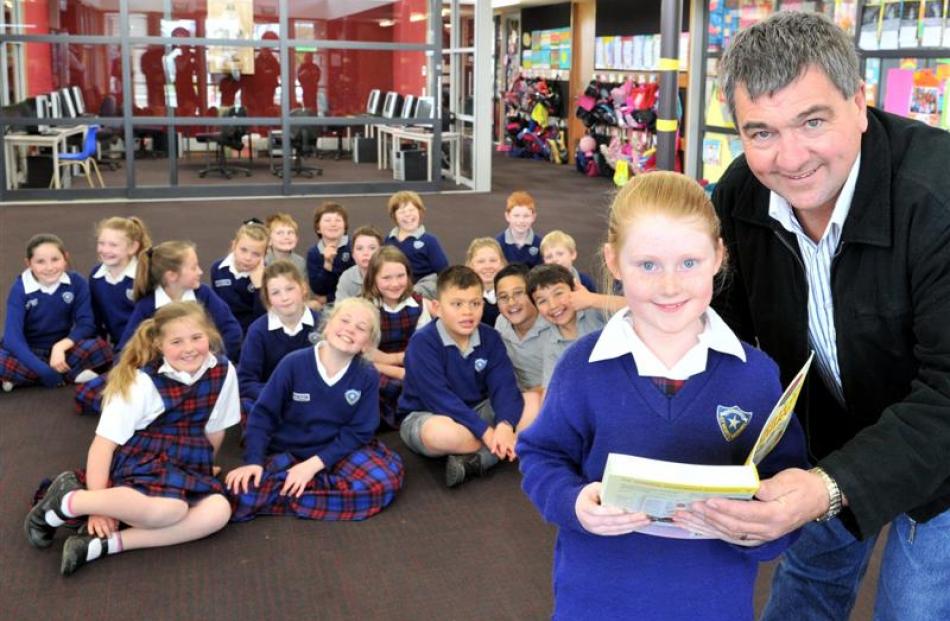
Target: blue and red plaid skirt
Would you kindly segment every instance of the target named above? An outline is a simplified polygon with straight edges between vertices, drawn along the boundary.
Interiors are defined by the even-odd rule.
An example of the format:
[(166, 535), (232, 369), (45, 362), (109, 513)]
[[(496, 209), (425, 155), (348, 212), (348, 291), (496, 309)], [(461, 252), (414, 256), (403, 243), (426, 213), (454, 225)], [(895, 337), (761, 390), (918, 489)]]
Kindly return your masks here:
[(308, 484), (304, 492), (299, 498), (279, 493), (285, 481), (288, 470), (300, 461), (289, 453), (280, 453), (269, 456), (266, 461), (260, 485), (247, 493), (231, 496), (234, 509), (231, 520), (236, 522), (251, 520), (257, 515), (293, 515), (305, 519), (333, 521), (357, 521), (366, 519), (378, 513), (392, 502), (403, 483), (404, 469), (401, 457), (376, 439), (334, 465), (332, 469), (319, 472)]
[(100, 415), (102, 410), (102, 395), (108, 379), (107, 374), (103, 374), (84, 384), (76, 385), (74, 396), (74, 413), (81, 415)]
[[(112, 364), (113, 358), (113, 351), (110, 345), (103, 339), (97, 337), (88, 339), (80, 339), (66, 354), (66, 362), (71, 368), (65, 375), (67, 382), (73, 382), (78, 374), (85, 370), (91, 370), (104, 369)], [(12, 353), (0, 346), (0, 381), (10, 381), (16, 386), (36, 385), (40, 383), (39, 376), (14, 357)], [(33, 353), (41, 360), (48, 363), (51, 349), (32, 349)]]

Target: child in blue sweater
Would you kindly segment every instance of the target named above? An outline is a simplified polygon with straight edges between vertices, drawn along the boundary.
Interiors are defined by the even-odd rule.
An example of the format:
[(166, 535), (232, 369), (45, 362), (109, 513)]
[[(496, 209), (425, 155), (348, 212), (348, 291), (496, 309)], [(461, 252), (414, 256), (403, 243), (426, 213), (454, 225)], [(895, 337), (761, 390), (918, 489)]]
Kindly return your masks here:
[(61, 573), (68, 576), (92, 560), (130, 550), (175, 545), (207, 536), (226, 526), (231, 513), (222, 482), (214, 475), (214, 457), (225, 436), (225, 430), (239, 421), (238, 385), (234, 367), (219, 352), (221, 340), (204, 310), (193, 302), (167, 304), (139, 326), (109, 378), (105, 394), (105, 406), (88, 453), (84, 486), (72, 470), (59, 474), (24, 520), (28, 541), (40, 549), (52, 545), (57, 529), (67, 520), (88, 515), (85, 532), (67, 538), (62, 551)]
[(427, 232), (422, 223), (425, 207), (421, 197), (417, 193), (410, 191), (399, 191), (392, 195), (388, 202), (388, 213), (396, 225), (390, 232), (384, 243), (398, 247), (409, 260), (414, 281), (414, 290), (429, 299), (435, 296), (437, 274), (448, 266), (448, 260), (438, 238)]
[[(234, 363), (239, 360), (242, 335), (241, 328), (228, 307), (210, 288), (200, 282), (202, 272), (194, 246), (191, 242), (179, 241), (168, 241), (149, 248), (140, 255), (134, 290), (136, 305), (116, 349), (121, 350), (133, 335), (141, 322), (153, 316), (158, 309), (170, 303), (180, 301), (198, 301), (211, 317), (224, 343), (224, 352)], [(102, 410), (101, 397), (106, 379), (102, 377), (89, 382), (76, 391), (74, 407), (78, 414), (97, 414)]]
[(503, 459), (514, 460), (515, 442), (524, 405), (504, 344), (495, 330), (480, 323), (483, 302), (481, 280), (469, 267), (453, 266), (440, 273), (437, 283), (437, 299), (432, 302), (439, 319), (418, 330), (410, 341), (405, 357), (405, 381), (398, 408), (403, 420), (400, 429), (401, 438), (412, 451), (431, 457), (447, 456), (445, 477), (447, 487), (457, 486), (470, 477), (479, 476)]
[(290, 352), (313, 346), (320, 339), (316, 328), (319, 315), (306, 306), (308, 290), (302, 275), (292, 262), (279, 259), (265, 268), (262, 279), (263, 302), (267, 309), (267, 313), (253, 322), (249, 328), (243, 344), (238, 373), (242, 406), (242, 423), (246, 421), (246, 417), (280, 360)]
[[(650, 524), (648, 516), (600, 505), (601, 481), (609, 452), (682, 462), (715, 465), (738, 465), (744, 461), (781, 391), (777, 365), (760, 351), (740, 341), (709, 306), (716, 276), (725, 261), (718, 220), (701, 186), (686, 177), (665, 171), (634, 177), (613, 199), (604, 254), (608, 270), (622, 282), (627, 306), (616, 313), (602, 330), (582, 338), (567, 350), (556, 369), (538, 419), (518, 439), (524, 490), (546, 519), (558, 527), (554, 566), (555, 619), (642, 619), (732, 621), (753, 618), (753, 589), (759, 562), (777, 557), (793, 540), (793, 535), (765, 544), (738, 533), (723, 539), (676, 516), (682, 538), (665, 538), (636, 532)], [(805, 465), (803, 433), (794, 419), (782, 440), (758, 468), (762, 478), (786, 468)], [(725, 415), (739, 411), (743, 415), (730, 421)]]
[(481, 322), (493, 328), (499, 315), (499, 311), (496, 299), (494, 281), (495, 276), (507, 263), (501, 247), (495, 239), (488, 237), (481, 237), (471, 241), (466, 254), (466, 265), (476, 272), (482, 282), (484, 303)]
[(338, 282), (342, 273), (354, 264), (350, 242), (347, 235), (348, 225), (348, 214), (341, 204), (333, 202), (324, 202), (314, 211), (313, 228), (318, 240), (316, 244), (309, 249), (306, 261), (310, 287), (316, 299), (322, 304), (333, 303)]
[(97, 229), (97, 254), (100, 262), (91, 270), (89, 282), (90, 293), (98, 334), (113, 344), (119, 342), (134, 308), (134, 281), (138, 263), (137, 256), (152, 243), (144, 223), (138, 217), (110, 217), (99, 222)]
[(264, 258), (267, 248), (269, 233), (266, 227), (258, 221), (253, 219), (245, 222), (239, 228), (231, 245), (231, 252), (225, 257), (212, 264), (210, 276), (213, 290), (228, 306), (240, 325), (244, 334), (252, 322), (266, 312), (260, 297), (261, 281), (264, 269)]
[(536, 205), (534, 199), (529, 193), (522, 191), (516, 191), (509, 195), (506, 202), (506, 210), (505, 217), (508, 227), (495, 238), (500, 245), (508, 263), (522, 263), (530, 268), (540, 264), (542, 260), (540, 249), (541, 237), (536, 234), (532, 228), (536, 218)]
[(363, 296), (378, 307), (380, 315), (381, 337), (378, 346), (366, 356), (380, 373), (380, 416), (390, 427), (397, 428), (401, 421), (397, 407), (405, 376), (405, 352), (412, 335), (432, 319), (422, 295), (413, 292), (410, 262), (399, 249), (393, 246), (384, 246), (374, 254), (368, 264), (365, 278)]
[(361, 520), (373, 516), (392, 502), (403, 481), (403, 460), (373, 437), (378, 421), (378, 373), (360, 356), (379, 341), (379, 320), (377, 310), (363, 298), (348, 298), (335, 305), (323, 331), (323, 340), (313, 347), (289, 353), (278, 365), (251, 412), (245, 436), (244, 466), (227, 473), (226, 484), (235, 498), (234, 521), (246, 521), (258, 515), (294, 515), (301, 518), (327, 520)]
[(30, 239), (26, 248), (26, 268), (14, 282), (8, 297), (3, 339), (0, 343), (0, 385), (5, 393), (17, 386), (41, 384), (52, 388), (67, 382), (83, 383), (97, 378), (95, 370), (107, 367), (112, 363), (112, 349), (105, 341), (97, 337), (88, 286), (84, 278), (75, 272), (68, 271), (68, 254), (60, 238), (50, 234), (37, 234)]

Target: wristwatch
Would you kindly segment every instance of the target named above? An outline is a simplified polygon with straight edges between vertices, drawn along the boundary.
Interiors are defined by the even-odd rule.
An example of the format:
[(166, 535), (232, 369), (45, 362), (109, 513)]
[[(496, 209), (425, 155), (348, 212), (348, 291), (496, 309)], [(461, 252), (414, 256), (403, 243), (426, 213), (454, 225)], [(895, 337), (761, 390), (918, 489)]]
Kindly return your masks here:
[(820, 523), (829, 521), (837, 516), (840, 512), (842, 508), (842, 494), (840, 489), (835, 480), (820, 467), (813, 467), (810, 471), (820, 477), (824, 483), (829, 497), (829, 507), (826, 513), (816, 518), (815, 521)]

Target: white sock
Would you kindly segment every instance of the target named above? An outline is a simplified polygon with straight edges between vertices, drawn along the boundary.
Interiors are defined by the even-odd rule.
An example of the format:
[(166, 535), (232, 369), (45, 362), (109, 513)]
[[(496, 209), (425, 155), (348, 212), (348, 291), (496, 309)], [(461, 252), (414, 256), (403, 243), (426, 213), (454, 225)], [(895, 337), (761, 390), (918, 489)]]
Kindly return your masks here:
[(74, 383), (79, 384), (85, 383), (90, 381), (98, 377), (98, 373), (89, 369), (85, 369), (78, 374), (74, 380)]
[(74, 513), (70, 510), (70, 504), (72, 495), (79, 490), (74, 490), (67, 493), (63, 498), (61, 502), (60, 509), (60, 513), (64, 515), (69, 518), (74, 518), (78, 515)]
[(103, 551), (102, 539), (96, 538), (91, 540), (87, 549), (86, 561), (88, 562), (97, 559), (104, 554), (114, 554), (122, 551), (121, 537), (119, 532), (115, 532), (106, 540), (106, 549)]

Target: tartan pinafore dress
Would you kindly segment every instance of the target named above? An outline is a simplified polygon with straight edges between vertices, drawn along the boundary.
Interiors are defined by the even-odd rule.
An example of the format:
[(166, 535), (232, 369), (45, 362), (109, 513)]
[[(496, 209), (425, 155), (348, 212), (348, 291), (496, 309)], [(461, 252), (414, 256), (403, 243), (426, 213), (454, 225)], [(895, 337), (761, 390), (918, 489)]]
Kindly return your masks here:
[[(406, 351), (409, 340), (415, 331), (417, 323), (423, 311), (422, 295), (414, 293), (410, 295), (418, 306), (404, 306), (400, 311), (390, 312), (379, 304), (381, 336), (378, 349), (385, 353), (397, 353)], [(402, 420), (397, 420), (397, 404), (402, 388), (402, 381), (380, 374), (380, 386), (379, 391), (380, 411), (384, 421), (397, 429)]]
[(165, 411), (146, 428), (138, 431), (114, 453), (111, 471), (112, 485), (131, 487), (149, 496), (176, 498), (189, 502), (214, 493), (225, 494), (224, 485), (212, 475), (213, 449), (205, 434), (205, 426), (219, 396), (229, 368), (227, 357), (219, 356), (216, 365), (206, 370), (205, 374), (190, 387), (158, 373), (160, 362), (151, 364), (142, 369), (151, 379), (163, 400)]

